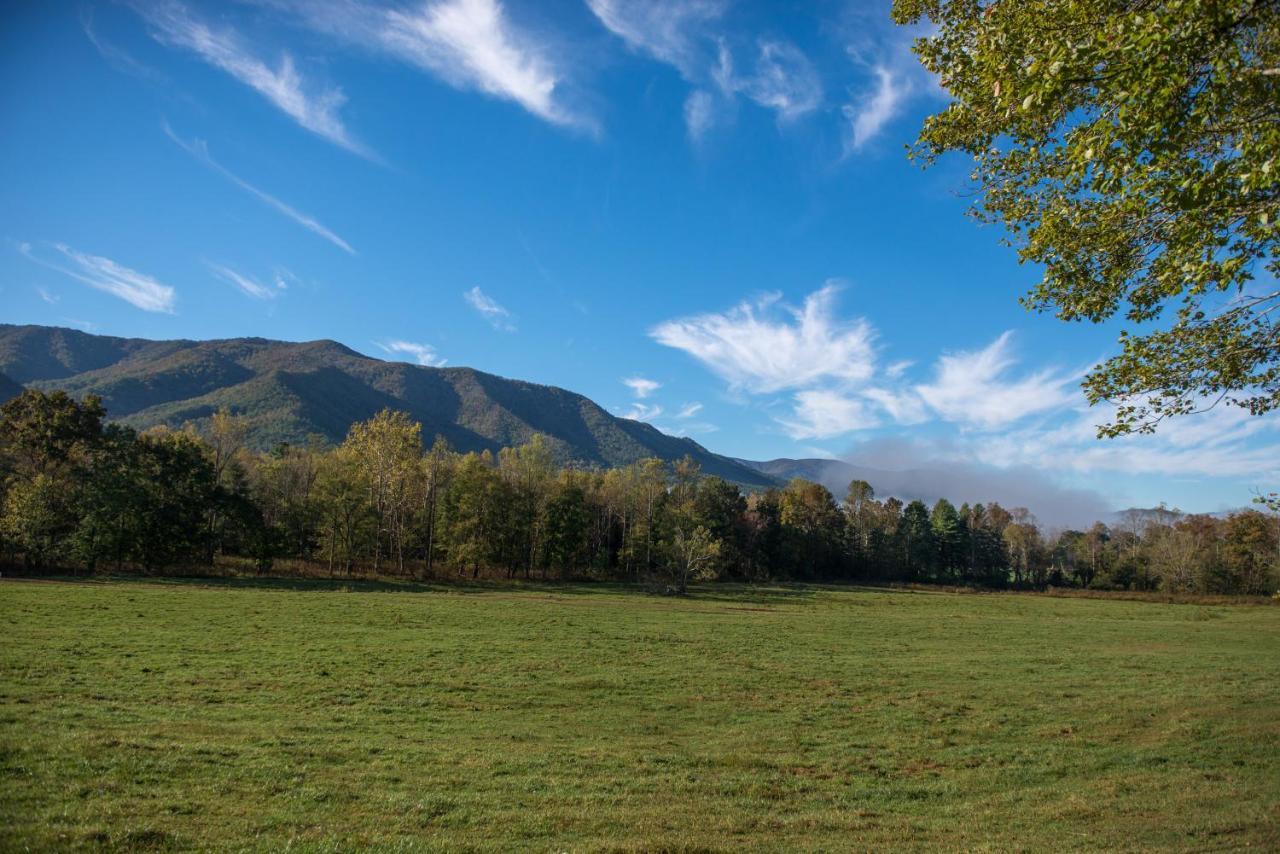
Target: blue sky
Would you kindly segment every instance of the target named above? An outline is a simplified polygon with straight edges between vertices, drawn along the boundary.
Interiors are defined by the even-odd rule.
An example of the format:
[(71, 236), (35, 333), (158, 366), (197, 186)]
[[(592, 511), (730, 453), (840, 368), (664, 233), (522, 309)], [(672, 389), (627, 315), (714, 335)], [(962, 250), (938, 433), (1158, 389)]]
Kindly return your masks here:
[(1239, 506), (1280, 479), (1276, 421), (1225, 410), (1171, 424), (1156, 437), (1099, 442), (1078, 386), (1079, 373), (1113, 350), (1117, 328), (1070, 325), (1024, 311), (1017, 301), (1038, 276), (964, 213), (973, 192), (959, 158), (922, 172), (904, 154), (923, 117), (945, 105), (945, 95), (909, 54), (911, 34), (889, 23), (886, 4), (817, 2), (779, 13), (779, 4), (699, 0), (665, 2), (445, 0), (390, 4), (376, 0), (247, 0), (241, 3), (29, 4), (8, 10), (0, 36), (0, 194), (0, 297), (5, 321), (73, 326), (104, 334), (155, 338), (261, 336), (293, 340), (333, 338), (371, 356), (473, 368), (573, 389), (612, 409), (738, 457), (845, 456), (880, 467), (961, 466), (981, 476), (1013, 472), (1046, 491), (1069, 489), (1097, 508), (1166, 502), (1196, 512)]

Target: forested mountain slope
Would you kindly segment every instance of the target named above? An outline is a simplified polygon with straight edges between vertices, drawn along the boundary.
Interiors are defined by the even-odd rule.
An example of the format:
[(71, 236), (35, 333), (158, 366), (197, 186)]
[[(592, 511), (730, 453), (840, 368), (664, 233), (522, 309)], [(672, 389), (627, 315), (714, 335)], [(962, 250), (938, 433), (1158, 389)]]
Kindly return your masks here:
[(749, 486), (769, 485), (773, 478), (737, 461), (710, 452), (691, 439), (671, 437), (647, 424), (613, 416), (589, 399), (563, 389), (499, 377), (468, 368), (433, 368), (370, 358), (332, 340), (293, 343), (256, 338), (158, 341), (101, 336), (55, 327), (0, 325), (0, 373), (21, 384), (47, 390), (62, 389), (75, 396), (100, 395), (112, 419), (140, 428), (162, 424), (177, 427), (191, 421), (199, 426), (222, 406), (248, 418), (251, 445), (262, 450), (282, 442), (299, 443), (316, 434), (331, 442), (341, 441), (350, 425), (386, 408), (402, 410), (423, 424), (424, 442), (440, 434), (457, 450), (492, 450), (522, 444), (537, 432), (546, 435), (560, 460), (601, 467), (624, 465), (652, 455), (669, 461), (690, 454), (706, 472)]

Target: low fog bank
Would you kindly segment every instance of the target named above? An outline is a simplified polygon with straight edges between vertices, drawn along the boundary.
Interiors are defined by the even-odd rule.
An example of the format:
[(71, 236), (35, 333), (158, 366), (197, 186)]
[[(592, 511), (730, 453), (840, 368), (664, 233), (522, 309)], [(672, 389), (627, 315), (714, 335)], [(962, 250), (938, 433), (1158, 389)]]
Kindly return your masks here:
[(930, 506), (942, 497), (957, 505), (997, 502), (1007, 508), (1027, 507), (1046, 530), (1070, 528), (1085, 529), (1094, 522), (1111, 520), (1115, 511), (1101, 495), (1090, 490), (1063, 487), (1043, 472), (1027, 467), (1001, 468), (942, 458), (926, 447), (900, 440), (879, 440), (858, 445), (843, 459), (778, 460), (759, 465), (769, 473), (785, 477), (800, 476), (823, 484), (842, 500), (852, 479), (869, 481), (879, 499), (892, 496), (904, 501), (920, 500)]

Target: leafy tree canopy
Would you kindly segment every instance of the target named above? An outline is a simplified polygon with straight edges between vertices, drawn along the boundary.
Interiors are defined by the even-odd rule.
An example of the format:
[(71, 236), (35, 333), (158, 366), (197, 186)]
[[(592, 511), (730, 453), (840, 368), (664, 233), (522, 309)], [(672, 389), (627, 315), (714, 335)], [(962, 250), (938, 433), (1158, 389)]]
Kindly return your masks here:
[(1126, 318), (1120, 353), (1092, 370), (1083, 386), (1090, 402), (1112, 401), (1118, 406), (1113, 421), (1098, 428), (1101, 436), (1152, 431), (1161, 420), (1226, 401), (1258, 415), (1280, 406), (1280, 287), (1280, 230), (1280, 3), (1275, 0), (896, 0), (892, 15), (901, 24), (932, 22), (932, 33), (916, 42), (916, 53), (952, 96), (947, 109), (927, 119), (912, 154), (927, 166), (950, 150), (971, 155), (980, 193), (973, 212), (982, 221), (1004, 223), (1022, 260), (1042, 265), (1044, 276), (1023, 302), (1067, 321)]

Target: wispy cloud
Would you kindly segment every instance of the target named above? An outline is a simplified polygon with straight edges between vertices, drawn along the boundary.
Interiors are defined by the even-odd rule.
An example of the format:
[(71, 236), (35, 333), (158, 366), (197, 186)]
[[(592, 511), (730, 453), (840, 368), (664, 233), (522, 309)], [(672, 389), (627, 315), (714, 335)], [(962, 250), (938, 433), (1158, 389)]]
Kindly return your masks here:
[(691, 418), (699, 413), (703, 409), (703, 405), (699, 402), (692, 402), (686, 404), (673, 415), (678, 419), (686, 419)]
[(571, 111), (556, 97), (565, 77), (552, 60), (545, 46), (531, 34), (519, 30), (509, 21), (501, 4), (494, 0), (442, 0), (411, 11), (394, 9), (385, 12), (385, 26), (378, 35), (382, 46), (406, 60), (433, 73), (460, 89), (474, 88), (493, 96), (513, 101), (540, 118), (562, 125), (584, 125), (584, 119)]
[(30, 243), (20, 243), (18, 250), (31, 260), (125, 301), (146, 312), (174, 313), (175, 290), (150, 276), (127, 267), (108, 258), (80, 252), (62, 243), (50, 244), (70, 264), (67, 266), (39, 257)]
[(656, 425), (662, 432), (675, 437), (682, 437), (694, 435), (702, 435), (717, 432), (719, 429), (717, 425), (707, 422), (699, 421), (697, 422), (683, 422), (677, 425)]
[(714, 98), (710, 93), (704, 90), (698, 89), (690, 93), (684, 104), (684, 119), (689, 137), (696, 142), (702, 140), (714, 124)]
[(641, 399), (646, 398), (661, 387), (661, 383), (641, 377), (637, 376), (628, 378), (622, 380), (623, 384), (632, 390), (636, 398)]
[(81, 9), (80, 20), (82, 29), (89, 41), (102, 57), (113, 67), (142, 79), (153, 82), (161, 82), (164, 78), (159, 72), (138, 60), (128, 52), (106, 40), (98, 31), (93, 18), (93, 11), (89, 6)]
[(235, 287), (245, 294), (256, 299), (265, 300), (274, 299), (278, 294), (278, 290), (264, 284), (249, 276), (240, 273), (226, 266), (210, 262), (205, 262), (210, 270), (217, 276)]
[(501, 331), (512, 332), (516, 330), (513, 317), (507, 309), (483, 292), (478, 285), (463, 293), (464, 299), (496, 329)]
[(936, 76), (923, 67), (912, 49), (917, 38), (927, 38), (937, 30), (931, 23), (902, 28), (893, 23), (876, 4), (847, 4), (843, 22), (833, 23), (833, 29), (845, 43), (847, 55), (860, 78), (850, 89), (850, 99), (842, 108), (847, 124), (845, 156), (861, 151), (891, 128), (895, 120), (903, 116), (911, 103), (921, 99), (945, 100), (947, 96)]
[(348, 243), (313, 217), (299, 211), (275, 197), (259, 189), (230, 171), (213, 159), (209, 152), (207, 144), (202, 140), (196, 139), (188, 141), (178, 137), (166, 122), (162, 126), (165, 133), (172, 141), (196, 159), (256, 198), (260, 201), (336, 246), (353, 255), (355, 251)]
[(914, 387), (922, 400), (947, 420), (988, 429), (1003, 426), (1031, 414), (1062, 407), (1078, 397), (1068, 389), (1075, 378), (1046, 369), (1014, 380), (1008, 372), (1015, 363), (1011, 350), (1012, 332), (1005, 332), (989, 345), (979, 350), (944, 355), (937, 361), (934, 381)]
[(277, 267), (273, 269), (272, 280), (277, 289), (282, 290), (287, 290), (292, 285), (296, 285), (300, 283), (299, 278), (287, 268), (281, 267)]
[(392, 58), (426, 72), (456, 88), (476, 91), (518, 104), (533, 115), (557, 125), (594, 130), (594, 121), (565, 102), (570, 85), (569, 74), (562, 64), (564, 52), (544, 36), (515, 25), (500, 0), (446, 0), (388, 5), (364, 0), (272, 0), (271, 5), (293, 11), (309, 27), (334, 38)]
[(719, 77), (721, 85), (732, 91), (740, 92), (761, 106), (774, 110), (782, 121), (789, 121), (814, 110), (821, 104), (823, 95), (821, 81), (809, 60), (798, 48), (787, 42), (772, 40), (761, 40), (758, 45), (758, 56), (754, 70), (749, 76), (738, 78), (727, 72), (727, 53), (723, 55)]
[(637, 402), (632, 404), (630, 408), (623, 411), (619, 412), (619, 417), (632, 420), (643, 421), (650, 421), (662, 415), (664, 409), (659, 405), (649, 405), (641, 402)]
[(859, 383), (871, 377), (874, 366), (874, 330), (865, 320), (839, 321), (833, 313), (838, 286), (830, 284), (807, 297), (800, 309), (783, 304), (779, 295), (770, 295), (753, 302), (745, 302), (728, 311), (692, 316), (662, 323), (650, 330), (650, 336), (661, 344), (685, 351), (733, 386), (760, 393), (807, 387), (822, 379)]
[(888, 67), (877, 65), (872, 69), (876, 82), (875, 90), (865, 94), (856, 101), (843, 107), (843, 111), (850, 124), (849, 151), (857, 151), (879, 134), (888, 122), (901, 113), (905, 99), (910, 95), (910, 88), (906, 80), (900, 78)]
[(375, 342), (383, 351), (395, 355), (403, 354), (408, 356), (419, 365), (431, 367), (440, 367), (445, 365), (447, 360), (439, 357), (435, 349), (429, 345), (401, 340), (391, 340), (384, 342)]
[(605, 27), (624, 41), (631, 49), (673, 66), (687, 79), (694, 80), (701, 72), (703, 48), (698, 45), (705, 36), (705, 25), (719, 18), (728, 4), (721, 0), (598, 0), (587, 0), (588, 7)]
[(755, 40), (755, 60), (746, 71), (736, 68), (730, 43), (721, 21), (729, 3), (718, 0), (672, 0), (668, 3), (646, 0), (587, 0), (587, 5), (603, 25), (622, 40), (632, 51), (669, 65), (696, 87), (684, 101), (684, 118), (690, 138), (697, 143), (716, 122), (717, 97), (711, 93), (718, 90), (720, 102), (731, 103), (738, 94), (776, 113), (781, 120), (790, 120), (814, 110), (822, 101), (822, 82), (808, 58), (795, 44), (775, 38)]
[(338, 114), (347, 99), (338, 87), (321, 88), (303, 78), (290, 54), (283, 52), (276, 68), (254, 55), (234, 29), (212, 27), (193, 14), (180, 2), (147, 2), (135, 6), (148, 23), (155, 38), (163, 44), (188, 50), (256, 91), (302, 127), (338, 145), (362, 156), (371, 157), (369, 150), (353, 139)]
[[(860, 389), (860, 395), (875, 404), (895, 422), (902, 425), (919, 424), (930, 419), (925, 404), (915, 392), (908, 390), (872, 387)], [(901, 373), (895, 374), (894, 365), (885, 370), (885, 377), (891, 379), (896, 379)]]
[(798, 392), (794, 397), (795, 404), (792, 417), (778, 420), (792, 439), (823, 439), (843, 435), (853, 431), (878, 426), (879, 422), (870, 411), (863, 400), (833, 390), (817, 389)]
[(57, 304), (60, 299), (58, 296), (51, 293), (42, 287), (37, 287), (36, 290), (41, 299), (46, 303), (52, 305)]
[[(879, 366), (876, 329), (864, 318), (842, 319), (836, 313), (837, 284), (830, 283), (808, 297), (801, 308), (786, 306), (776, 294), (741, 304), (728, 311), (672, 320), (655, 326), (649, 333), (659, 343), (685, 351), (730, 385), (730, 390), (761, 396), (789, 390), (788, 413), (772, 416), (785, 433), (795, 439), (824, 439), (892, 424), (907, 426), (942, 420), (979, 432), (1003, 429), (1032, 415), (1057, 416), (1079, 402), (1078, 374), (1053, 368), (1019, 373), (1008, 331), (979, 351), (944, 353), (936, 360), (932, 380), (914, 383), (906, 378), (911, 360), (898, 360)], [(776, 413), (783, 402), (775, 399), (766, 408)]]

